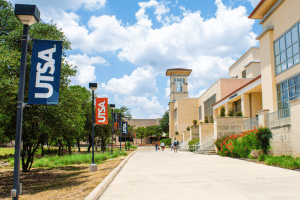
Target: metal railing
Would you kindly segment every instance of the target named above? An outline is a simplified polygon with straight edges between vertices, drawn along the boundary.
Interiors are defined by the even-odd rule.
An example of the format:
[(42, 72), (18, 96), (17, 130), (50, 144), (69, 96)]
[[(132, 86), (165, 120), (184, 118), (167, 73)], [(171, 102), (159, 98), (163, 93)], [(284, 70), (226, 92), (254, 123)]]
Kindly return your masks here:
[(184, 140), (186, 141), (181, 141), (178, 146), (178, 150), (188, 150), (189, 147), (188, 142), (191, 140)]
[(200, 147), (200, 142), (198, 142), (193, 145), (189, 145), (189, 150), (193, 152), (198, 151), (199, 151)]
[(244, 129), (245, 131), (252, 130), (255, 128), (253, 127), (258, 128), (259, 124), (258, 117), (254, 117), (249, 119), (244, 120)]
[(197, 153), (205, 153), (209, 151), (214, 150), (214, 133), (213, 133), (208, 136), (202, 139), (200, 143), (200, 148), (196, 151), (194, 152)]
[(288, 109), (283, 109), (276, 112), (270, 113), (269, 113), (267, 117), (268, 121), (268, 127), (280, 126), (282, 125), (289, 124), (291, 123), (290, 112), (290, 108), (286, 108)]

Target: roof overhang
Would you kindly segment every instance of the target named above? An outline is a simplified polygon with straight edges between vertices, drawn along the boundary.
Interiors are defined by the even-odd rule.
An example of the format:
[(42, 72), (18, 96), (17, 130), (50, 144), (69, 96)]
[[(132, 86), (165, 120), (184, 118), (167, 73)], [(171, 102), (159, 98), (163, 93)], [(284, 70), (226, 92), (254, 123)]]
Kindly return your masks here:
[(175, 68), (173, 69), (168, 69), (166, 72), (166, 76), (172, 76), (176, 75), (183, 76), (181, 75), (188, 76), (189, 76), (192, 71), (191, 69)]
[(262, 19), (269, 10), (273, 7), (275, 3), (277, 3), (278, 0), (261, 0), (255, 8), (251, 13), (248, 18), (255, 19)]

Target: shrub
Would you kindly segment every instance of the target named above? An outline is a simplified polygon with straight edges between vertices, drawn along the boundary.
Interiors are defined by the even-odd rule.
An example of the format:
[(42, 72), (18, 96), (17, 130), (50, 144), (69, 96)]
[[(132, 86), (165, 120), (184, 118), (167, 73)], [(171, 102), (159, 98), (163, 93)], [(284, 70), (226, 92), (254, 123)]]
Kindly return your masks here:
[(190, 129), (189, 125), (186, 130), (189, 131)]
[(193, 139), (195, 140), (191, 140), (188, 142), (190, 151), (192, 152), (195, 151), (195, 150), (193, 145), (199, 142), (199, 139)]
[(210, 122), (213, 123), (214, 123), (214, 121), (213, 116), (210, 116)]
[(217, 146), (218, 151), (222, 150), (221, 149), (220, 146), (222, 143), (222, 142), (228, 137), (224, 136), (220, 139), (215, 140), (215, 143), (214, 141), (216, 148)]
[(225, 117), (226, 115), (225, 111), (226, 111), (224, 106), (222, 106), (221, 109), (220, 113), (220, 117)]
[(228, 116), (234, 116), (234, 110), (233, 109), (228, 112)]
[(171, 144), (171, 138), (166, 138), (159, 141), (161, 142), (159, 143), (164, 142), (165, 146), (170, 146)]
[(202, 124), (204, 122), (200, 121), (199, 124)]
[(175, 135), (179, 135), (178, 130), (177, 132), (176, 130)]
[(197, 127), (197, 120), (193, 120), (193, 127)]
[(236, 112), (235, 115), (236, 116), (243, 116), (243, 114), (241, 110), (240, 112)]
[(205, 116), (205, 123), (209, 123), (208, 118), (208, 116)]
[(259, 147), (262, 149), (264, 154), (267, 154), (267, 151), (270, 147), (270, 140), (272, 137), (272, 133), (270, 129), (266, 127), (263, 127), (259, 128), (257, 133), (256, 136), (258, 143)]
[(132, 145), (128, 140), (126, 143), (126, 148), (129, 150), (132, 146)]

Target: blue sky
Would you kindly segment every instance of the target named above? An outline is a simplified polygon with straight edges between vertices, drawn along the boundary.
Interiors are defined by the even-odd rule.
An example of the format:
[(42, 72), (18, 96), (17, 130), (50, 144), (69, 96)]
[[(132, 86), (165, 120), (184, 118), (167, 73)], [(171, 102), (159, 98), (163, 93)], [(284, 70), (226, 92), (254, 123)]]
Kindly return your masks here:
[(67, 59), (69, 63), (77, 66), (78, 74), (71, 79), (73, 85), (79, 85), (87, 87), (89, 82), (98, 82), (98, 88), (96, 92), (99, 97), (109, 97), (109, 103), (115, 103), (117, 107), (125, 106), (130, 108), (133, 118), (154, 118), (161, 117), (168, 108), (169, 96), (169, 77), (165, 77), (166, 70), (172, 68), (188, 68), (193, 70), (189, 78), (189, 97), (198, 97), (207, 89), (220, 78), (229, 77), (228, 68), (251, 47), (260, 45), (255, 38), (263, 30), (257, 21), (248, 19), (249, 15), (260, 0), (168, 0), (163, 1), (155, 0), (55, 0), (48, 1), (34, 0), (12, 0), (12, 4), (36, 4), (41, 13), (41, 19), (45, 22), (54, 22), (65, 34), (72, 44), (72, 50), (67, 52)]

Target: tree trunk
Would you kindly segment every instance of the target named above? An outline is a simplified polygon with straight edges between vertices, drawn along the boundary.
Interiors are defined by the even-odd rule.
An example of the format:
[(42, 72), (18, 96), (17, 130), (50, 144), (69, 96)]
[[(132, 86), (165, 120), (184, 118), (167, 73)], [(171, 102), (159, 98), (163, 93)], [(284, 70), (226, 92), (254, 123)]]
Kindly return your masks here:
[(44, 157), (44, 146), (45, 145), (41, 144), (42, 148), (42, 157)]
[(62, 146), (60, 141), (58, 141), (59, 148), (58, 151), (58, 156), (62, 155), (61, 154), (61, 146)]
[(67, 143), (68, 145), (68, 151), (70, 156), (72, 154), (72, 150), (71, 146), (72, 148), (71, 143), (68, 139)]
[(105, 152), (106, 148), (106, 139), (105, 141), (102, 137), (101, 147), (101, 151)]
[(80, 152), (80, 139), (78, 138), (77, 140), (78, 152)]

